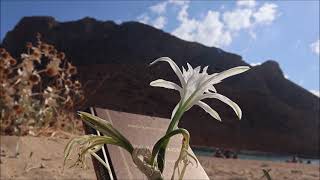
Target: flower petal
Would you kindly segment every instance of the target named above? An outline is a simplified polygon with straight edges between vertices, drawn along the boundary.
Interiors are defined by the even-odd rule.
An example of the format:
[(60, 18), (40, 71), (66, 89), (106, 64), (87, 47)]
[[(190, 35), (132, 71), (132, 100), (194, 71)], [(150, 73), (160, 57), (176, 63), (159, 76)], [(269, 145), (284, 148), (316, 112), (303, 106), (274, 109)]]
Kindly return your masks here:
[(217, 91), (213, 85), (212, 85), (208, 87), (209, 92), (212, 91), (210, 92), (215, 92), (216, 94)]
[(185, 74), (187, 72), (185, 68), (182, 66), (182, 73)]
[(168, 57), (163, 57), (156, 59), (156, 60), (149, 64), (152, 65), (160, 61), (168, 62), (175, 73), (178, 77), (181, 83), (182, 87), (185, 87), (186, 85), (186, 83), (183, 77), (183, 75), (181, 71), (174, 61), (172, 60)]
[(172, 120), (179, 107), (180, 103), (178, 103), (175, 107), (172, 112), (171, 119)]
[(205, 66), (203, 69), (202, 73), (207, 73), (208, 66)]
[(193, 71), (193, 70), (192, 66), (188, 63), (187, 62), (188, 71), (191, 71), (189, 70)]
[(198, 101), (196, 104), (206, 111), (208, 113), (214, 118), (220, 121), (221, 121), (221, 119), (218, 113), (214, 110), (207, 104), (201, 101)]
[(244, 72), (250, 69), (250, 67), (246, 66), (237, 66), (239, 67), (235, 67), (224, 71), (215, 75), (214, 75), (205, 82), (205, 84), (209, 83), (210, 84), (216, 84), (220, 82), (224, 79), (230, 77)]
[(195, 75), (196, 74), (199, 74), (201, 69), (200, 65), (199, 67), (198, 65), (194, 70)]
[(180, 86), (172, 82), (161, 79), (157, 79), (159, 80), (152, 81), (150, 84), (150, 86), (159, 87), (161, 87), (169, 89), (173, 89), (179, 91), (181, 94), (182, 88)]
[(209, 94), (204, 94), (201, 98), (200, 100), (207, 98), (215, 98), (225, 103), (231, 107), (234, 111), (240, 120), (242, 116), (242, 112), (239, 106), (234, 102), (228, 98), (220, 94), (216, 93), (211, 93)]

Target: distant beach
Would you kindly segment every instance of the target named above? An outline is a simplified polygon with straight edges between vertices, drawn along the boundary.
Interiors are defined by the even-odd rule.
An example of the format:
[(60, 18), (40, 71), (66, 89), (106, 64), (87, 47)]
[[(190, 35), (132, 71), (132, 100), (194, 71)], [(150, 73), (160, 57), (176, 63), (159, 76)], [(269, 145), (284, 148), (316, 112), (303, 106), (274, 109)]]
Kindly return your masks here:
[[(296, 156), (293, 154), (279, 154), (267, 152), (252, 151), (246, 150), (242, 150), (237, 152), (237, 155), (239, 159), (248, 160), (255, 160), (266, 161), (281, 162), (285, 162), (291, 160), (293, 156)], [(194, 152), (197, 156), (201, 156), (214, 157), (215, 152), (217, 148), (203, 147), (192, 147), (192, 148)], [(316, 158), (306, 158), (302, 156), (297, 155), (300, 161), (301, 160), (303, 164), (306, 164), (309, 160), (311, 164), (316, 165), (320, 165), (320, 159)]]
[(210, 179), (217, 180), (267, 180), (265, 176), (263, 179), (264, 173), (263, 171), (267, 171), (271, 177), (275, 180), (319, 180), (319, 165), (310, 164), (290, 163), (279, 162), (269, 161), (253, 160), (235, 159), (227, 159), (217, 158), (205, 156), (198, 156), (199, 161), (204, 168)]

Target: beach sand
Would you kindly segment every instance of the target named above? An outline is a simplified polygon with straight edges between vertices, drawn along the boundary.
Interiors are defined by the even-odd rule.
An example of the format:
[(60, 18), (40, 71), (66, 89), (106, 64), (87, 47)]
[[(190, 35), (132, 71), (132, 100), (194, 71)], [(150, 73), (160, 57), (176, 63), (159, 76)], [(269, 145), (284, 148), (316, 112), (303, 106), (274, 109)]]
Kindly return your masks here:
[(231, 159), (225, 159), (201, 156), (198, 156), (199, 161), (204, 168), (210, 178), (210, 179), (233, 180), (266, 179), (261, 177), (264, 176), (263, 169), (269, 171), (270, 176), (275, 180), (281, 179), (294, 180), (319, 180), (319, 165), (300, 164), (292, 163), (279, 162), (265, 161), (253, 160)]
[[(28, 136), (19, 138), (14, 136), (1, 136), (1, 153), (0, 174), (1, 179), (21, 179), (25, 180), (44, 179), (75, 179), (79, 180), (86, 179), (96, 179), (90, 158), (87, 163), (88, 167), (86, 169), (74, 168), (66, 168), (62, 174), (63, 160), (63, 152), (65, 145), (70, 140), (66, 138), (50, 137), (32, 137)], [(270, 174), (274, 180), (280, 179), (297, 180), (319, 180), (319, 165), (296, 164), (275, 162), (267, 161), (231, 159), (221, 159), (202, 156), (198, 156), (199, 161), (204, 168), (211, 179), (217, 180), (241, 180), (260, 179), (263, 175), (262, 169), (268, 170), (271, 169)], [(15, 157), (16, 153), (17, 142), (19, 142), (19, 147), (17, 151), (19, 155)]]

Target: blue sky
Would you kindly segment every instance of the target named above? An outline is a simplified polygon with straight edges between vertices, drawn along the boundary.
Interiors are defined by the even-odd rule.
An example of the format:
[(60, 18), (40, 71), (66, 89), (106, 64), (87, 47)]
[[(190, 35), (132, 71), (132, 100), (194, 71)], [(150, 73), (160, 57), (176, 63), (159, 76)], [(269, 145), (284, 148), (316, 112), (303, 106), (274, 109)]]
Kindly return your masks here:
[(14, 28), (15, 24), (24, 16), (41, 15), (46, 15), (55, 17), (59, 21), (65, 21), (76, 20), (88, 16), (101, 20), (112, 20), (118, 23), (126, 21), (139, 21), (153, 26), (186, 40), (199, 42), (208, 46), (215, 46), (227, 51), (241, 55), (246, 62), (253, 64), (258, 64), (270, 59), (275, 60), (279, 63), (283, 71), (287, 78), (296, 83), (311, 91), (319, 93), (319, 1), (314, 0), (292, 1), (256, 1), (252, 0), (238, 1), (177, 1), (173, 0), (159, 1), (112, 1), (58, 0), (51, 1), (47, 0), (1, 0), (1, 41), (7, 32)]

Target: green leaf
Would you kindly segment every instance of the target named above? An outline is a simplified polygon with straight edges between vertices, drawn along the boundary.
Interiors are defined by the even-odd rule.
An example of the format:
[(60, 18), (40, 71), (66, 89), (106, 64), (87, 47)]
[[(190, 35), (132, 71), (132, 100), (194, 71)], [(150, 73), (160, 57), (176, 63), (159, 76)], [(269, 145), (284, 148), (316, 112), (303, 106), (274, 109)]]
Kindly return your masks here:
[(78, 137), (71, 139), (69, 143), (67, 145), (64, 152), (64, 161), (63, 166), (65, 166), (66, 162), (71, 154), (72, 150), (73, 150), (75, 145), (79, 145), (80, 147), (78, 148), (79, 152), (78, 155), (79, 155), (76, 161), (71, 167), (75, 166), (79, 164), (84, 164), (85, 159), (86, 155), (94, 153), (99, 150), (100, 150), (103, 145), (105, 144), (109, 144), (119, 146), (123, 148), (125, 148), (122, 143), (112, 137), (107, 136), (89, 135), (83, 135), (85, 136)]
[[(164, 146), (166, 146), (170, 139), (172, 137), (178, 134), (180, 134), (184, 137), (183, 138), (182, 144), (179, 156), (176, 162), (174, 167), (174, 171), (172, 175), (172, 179), (174, 176), (177, 168), (179, 168), (179, 163), (182, 162), (184, 163), (183, 169), (181, 173), (178, 173), (179, 179), (183, 179), (182, 178), (184, 175), (185, 169), (188, 164), (191, 161), (187, 160), (187, 157), (191, 157), (196, 161), (197, 165), (198, 163), (195, 157), (188, 152), (190, 136), (188, 131), (186, 129), (180, 128), (178, 129), (176, 129), (170, 132), (157, 141), (153, 148), (152, 153), (151, 159), (150, 161), (151, 165), (159, 165), (159, 162), (155, 162), (155, 158), (157, 157), (158, 158), (157, 161), (159, 160), (159, 157), (161, 158), (163, 157), (159, 156), (161, 152), (162, 152)], [(162, 161), (164, 165), (165, 163), (165, 159), (161, 159)], [(160, 167), (159, 168), (161, 171)]]
[(167, 143), (166, 142), (170, 140), (171, 137), (178, 134), (181, 134), (185, 137), (183, 138), (187, 138), (189, 137), (189, 133), (186, 129), (180, 128), (178, 129), (176, 129), (163, 136), (162, 138), (158, 140), (154, 146), (152, 151), (152, 155), (151, 162), (153, 163), (154, 160), (157, 155), (158, 155), (159, 151), (163, 145)]
[(127, 138), (124, 137), (118, 130), (114, 128), (110, 122), (102, 119), (89, 113), (83, 112), (79, 111), (81, 112), (78, 112), (80, 116), (84, 121), (87, 124), (91, 127), (99, 131), (105, 135), (112, 137), (122, 143), (122, 147), (123, 147), (131, 154), (133, 150), (133, 146), (132, 145)]

